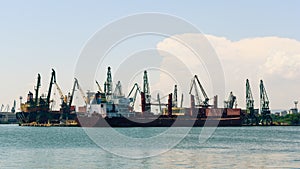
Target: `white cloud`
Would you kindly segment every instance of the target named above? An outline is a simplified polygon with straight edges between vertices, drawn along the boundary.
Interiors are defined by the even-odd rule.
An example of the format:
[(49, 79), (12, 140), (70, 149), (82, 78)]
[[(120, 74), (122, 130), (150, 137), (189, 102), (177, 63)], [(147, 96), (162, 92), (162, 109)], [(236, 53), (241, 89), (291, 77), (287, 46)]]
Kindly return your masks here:
[(300, 77), (300, 54), (296, 55), (289, 55), (283, 52), (278, 52), (271, 55), (267, 58), (267, 59), (265, 63), (262, 67), (265, 69), (265, 73), (271, 75), (277, 75), (283, 77), (287, 79), (296, 79)]
[[(202, 35), (188, 34), (184, 34), (178, 35), (165, 39), (161, 42), (157, 44), (157, 48), (160, 55), (164, 57), (161, 63), (160, 68), (167, 71), (172, 76), (179, 88), (179, 94), (180, 96), (182, 91), (185, 95), (184, 105), (189, 105), (188, 95), (190, 87), (190, 81), (193, 77), (193, 75), (197, 74), (202, 84), (205, 88), (208, 95), (212, 98), (215, 92), (217, 93), (222, 92), (222, 87), (217, 86), (222, 84), (218, 81), (222, 81), (222, 77), (220, 74), (215, 75), (218, 72), (222, 73), (221, 66), (218, 61), (217, 56), (209, 42), (206, 37)], [(159, 88), (164, 91), (167, 92), (173, 89), (174, 81), (171, 81), (167, 74), (161, 74), (159, 84), (151, 84), (151, 86), (155, 86), (161, 84), (163, 81), (163, 84), (169, 84)], [(216, 76), (221, 76), (220, 79)], [(216, 84), (216, 86), (212, 85)], [(216, 83), (212, 82), (215, 81)]]
[[(276, 37), (262, 37), (242, 39), (238, 41), (231, 41), (224, 37), (219, 37), (211, 35), (205, 35), (212, 45), (218, 55), (223, 67), (226, 80), (226, 92), (233, 91), (238, 96), (239, 106), (241, 107), (245, 107), (244, 95), (245, 91), (245, 79), (250, 79), (252, 90), (255, 96), (256, 107), (259, 107), (259, 91), (258, 84), (260, 79), (264, 79), (271, 102), (271, 106), (275, 108), (288, 108), (292, 106), (293, 99), (299, 99), (300, 93), (297, 85), (295, 84), (300, 82), (300, 42), (292, 39)], [(157, 49), (166, 51), (175, 55), (187, 65), (189, 65), (191, 70), (194, 72), (202, 74), (203, 70), (197, 71), (201, 65), (197, 64), (191, 55), (194, 55), (187, 48), (170, 38), (168, 38), (157, 45)], [(203, 36), (198, 34), (185, 34), (181, 35), (175, 35), (193, 43), (198, 43)], [(205, 74), (201, 76), (202, 81), (208, 85), (208, 89), (210, 84), (205, 82), (210, 79)], [(171, 63), (170, 58), (166, 56), (163, 62)], [(210, 91), (210, 95), (215, 94)], [(181, 78), (187, 79), (185, 76)], [(219, 99), (219, 105), (221, 104)]]

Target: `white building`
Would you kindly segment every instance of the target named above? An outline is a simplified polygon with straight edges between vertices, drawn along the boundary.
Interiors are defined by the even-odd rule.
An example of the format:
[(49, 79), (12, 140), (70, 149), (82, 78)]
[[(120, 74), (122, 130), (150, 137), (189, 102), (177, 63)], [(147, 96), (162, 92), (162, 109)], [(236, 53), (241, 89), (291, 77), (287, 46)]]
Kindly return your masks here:
[(289, 110), (288, 113), (289, 114), (297, 114), (298, 113), (298, 109), (297, 108), (293, 108)]
[(289, 112), (285, 110), (280, 112), (280, 116), (286, 116), (288, 113)]

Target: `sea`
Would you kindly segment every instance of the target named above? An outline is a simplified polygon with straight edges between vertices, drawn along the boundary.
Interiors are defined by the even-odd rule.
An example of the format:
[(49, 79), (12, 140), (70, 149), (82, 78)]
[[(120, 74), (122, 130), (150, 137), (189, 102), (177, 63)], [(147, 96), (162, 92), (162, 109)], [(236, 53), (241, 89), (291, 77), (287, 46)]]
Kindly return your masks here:
[(186, 168), (300, 168), (300, 127), (292, 126), (248, 127), (188, 128), (154, 128), (100, 128), (60, 127), (21, 127), (17, 125), (0, 125), (0, 169), (23, 169), (72, 168), (95, 169), (102, 168), (106, 169), (110, 168), (114, 169), (119, 168)]

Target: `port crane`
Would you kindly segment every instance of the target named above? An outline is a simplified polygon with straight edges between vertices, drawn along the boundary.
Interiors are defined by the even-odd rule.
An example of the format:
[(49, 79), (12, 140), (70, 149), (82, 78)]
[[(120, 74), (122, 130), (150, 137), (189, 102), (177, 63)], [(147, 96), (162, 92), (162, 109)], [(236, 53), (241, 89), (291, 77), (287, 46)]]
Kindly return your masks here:
[(112, 80), (111, 69), (112, 68), (108, 67), (107, 75), (107, 79), (105, 83), (104, 84), (104, 91), (107, 96), (110, 96), (112, 93)]
[[(168, 111), (168, 115), (171, 115), (173, 111), (176, 112), (180, 112), (181, 108), (182, 108), (183, 100), (183, 95), (182, 93), (181, 98), (180, 109), (178, 106), (177, 92), (178, 94), (177, 84), (176, 86), (175, 84), (173, 93), (171, 93), (165, 96), (161, 97), (160, 96), (158, 92), (157, 96), (157, 100), (152, 99), (154, 100), (153, 101), (150, 105), (159, 106), (159, 110), (161, 114), (163, 111), (162, 106), (164, 106), (166, 107)], [(161, 100), (165, 98), (168, 97), (168, 103), (161, 103)], [(159, 102), (157, 103), (152, 103), (154, 102)], [(164, 113), (166, 113), (165, 111)]]
[[(46, 123), (51, 115), (49, 113), (51, 100), (50, 100), (52, 89), (53, 84), (57, 83), (56, 82), (56, 76), (55, 71), (56, 70), (52, 69), (51, 77), (49, 86), (48, 93), (46, 98), (46, 102), (41, 96), (40, 99), (37, 111), (36, 122), (42, 123)], [(38, 83), (36, 93), (38, 93), (38, 91), (40, 84), (40, 78), (38, 78)]]
[(59, 93), (60, 97), (62, 101), (61, 107), (64, 114), (65, 113), (70, 113), (71, 111), (70, 109), (72, 105), (73, 97), (76, 85), (77, 85), (77, 81), (75, 79), (74, 82), (73, 86), (72, 93), (71, 95), (70, 92), (68, 97), (64, 95), (61, 89), (56, 81), (55, 80), (55, 84)]
[(84, 92), (78, 82), (78, 80), (79, 79), (75, 78), (74, 87), (76, 83), (77, 87), (77, 88), (80, 92), (86, 105), (90, 104), (88, 102), (88, 100), (86, 96), (85, 96)]
[(118, 81), (115, 88), (113, 95), (116, 97), (123, 96), (122, 91), (122, 86), (120, 81)]
[(62, 119), (71, 120), (69, 119), (74, 119), (76, 114), (72, 114), (70, 113), (76, 109), (73, 108), (72, 110), (72, 104), (74, 96), (74, 95), (76, 88), (77, 86), (77, 88), (80, 92), (82, 96), (85, 103), (85, 104), (89, 104), (88, 103), (86, 96), (85, 96), (83, 91), (80, 86), (77, 79), (75, 77), (74, 80), (73, 87), (71, 93), (68, 94), (68, 97), (63, 95), (63, 93), (60, 88), (59, 85), (55, 82), (57, 88), (59, 92), (62, 99), (61, 110), (62, 113), (60, 118)]
[[(166, 95), (162, 97), (161, 98), (158, 92), (157, 95), (157, 100), (153, 99), (153, 102), (152, 101), (151, 105), (158, 106), (159, 106), (159, 110), (161, 114), (163, 111), (162, 106), (168, 107), (168, 102), (167, 104), (165, 103), (161, 103), (161, 100), (166, 98), (171, 96), (169, 95), (171, 94)], [(172, 98), (172, 101), (170, 102), (172, 102), (174, 98)], [(154, 102), (158, 102), (156, 103), (152, 103)], [(173, 102), (172, 105), (173, 107)]]
[(236, 103), (236, 96), (234, 96), (232, 90), (229, 95), (229, 97), (227, 101), (224, 101), (224, 106), (225, 108), (229, 108), (232, 109)]
[(39, 108), (39, 110), (44, 111), (49, 111), (50, 103), (51, 103), (50, 96), (51, 98), (52, 87), (54, 83), (55, 85), (56, 79), (55, 71), (56, 70), (52, 69), (51, 78), (49, 86), (48, 93), (46, 98), (46, 102), (44, 99), (45, 98), (40, 97), (39, 102), (39, 104), (37, 104), (38, 99), (39, 89), (41, 85), (41, 77), (39, 73), (38, 76), (37, 85), (35, 90), (36, 92), (36, 96), (34, 104), (34, 106)]
[[(198, 106), (204, 107), (206, 108), (210, 106), (208, 102), (209, 102), (209, 99), (203, 87), (200, 82), (200, 80), (199, 80), (197, 75), (195, 75), (192, 80), (191, 83), (190, 91), (189, 94), (192, 94), (193, 87), (195, 89), (195, 93), (196, 99), (198, 105), (195, 106)], [(197, 83), (201, 91), (203, 96), (204, 96), (204, 101), (201, 101), (197, 87)]]
[[(134, 107), (134, 106), (136, 99), (138, 93), (141, 94), (141, 91), (139, 85), (136, 83), (135, 83), (132, 88), (127, 97), (128, 98), (130, 99), (130, 105), (133, 111)], [(131, 95), (133, 94), (133, 98)], [(132, 93), (134, 92), (134, 94)]]
[(248, 79), (246, 79), (246, 113), (243, 121), (244, 123), (250, 125), (257, 125), (259, 124), (258, 115), (258, 109), (255, 109), (254, 106), (254, 101), (251, 89), (250, 84)]
[(150, 90), (148, 78), (147, 71), (144, 71), (143, 82), (143, 92), (141, 92), (142, 110), (142, 112), (151, 112), (151, 99)]
[(55, 83), (60, 94), (62, 100), (61, 109), (61, 119), (65, 119), (67, 120), (71, 118), (72, 119), (74, 119), (74, 115), (72, 118), (70, 115), (70, 114), (73, 110), (71, 109), (72, 105), (72, 103), (74, 95), (75, 89), (77, 85), (78, 84), (76, 78), (74, 81), (73, 87), (71, 93), (71, 95), (69, 92), (68, 97), (63, 95), (63, 94), (60, 88), (56, 82)]
[(49, 113), (51, 100), (50, 99), (52, 89), (52, 85), (56, 82), (55, 71), (56, 70), (52, 69), (51, 78), (48, 93), (46, 98), (45, 99), (43, 95), (39, 97), (39, 91), (41, 84), (41, 77), (38, 73), (37, 84), (34, 89), (35, 91), (35, 98), (33, 98), (33, 93), (29, 92), (27, 96), (27, 102), (25, 103), (21, 103), (21, 112), (16, 114), (17, 118), (24, 122), (29, 122), (27, 123), (34, 122), (45, 123), (49, 119), (49, 117), (53, 115)]
[(266, 90), (263, 83), (263, 80), (260, 80), (260, 107), (261, 121), (262, 125), (272, 125), (272, 119), (270, 114), (271, 114), (269, 107), (269, 101)]
[(161, 97), (160, 99), (159, 94), (157, 98), (159, 100), (156, 100), (160, 103), (156, 104), (152, 103), (151, 102), (150, 88), (147, 71), (145, 69), (143, 77), (143, 91), (141, 93), (142, 112), (151, 112), (151, 105), (158, 105), (160, 110), (161, 110), (161, 105), (168, 105), (166, 104), (161, 104), (160, 101)]
[[(173, 107), (177, 108), (178, 106), (178, 90), (177, 85), (174, 86), (173, 99)], [(180, 104), (180, 108), (184, 107), (183, 106), (183, 100), (184, 96), (182, 92), (181, 97)]]

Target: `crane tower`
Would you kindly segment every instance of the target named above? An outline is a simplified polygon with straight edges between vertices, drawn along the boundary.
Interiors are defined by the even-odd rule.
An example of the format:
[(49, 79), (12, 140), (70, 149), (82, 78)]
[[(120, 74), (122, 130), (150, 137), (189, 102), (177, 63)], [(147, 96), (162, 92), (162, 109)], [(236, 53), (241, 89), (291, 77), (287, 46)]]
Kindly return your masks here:
[(143, 92), (141, 92), (142, 100), (142, 111), (151, 112), (151, 102), (150, 104), (151, 100), (150, 90), (149, 83), (147, 73), (147, 71), (144, 71), (143, 82)]

